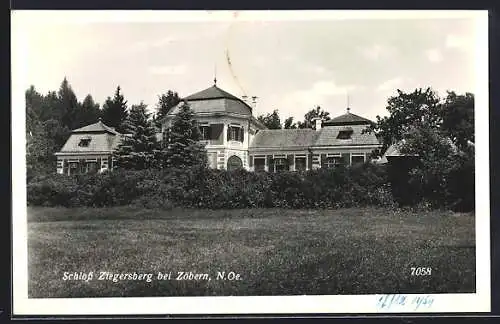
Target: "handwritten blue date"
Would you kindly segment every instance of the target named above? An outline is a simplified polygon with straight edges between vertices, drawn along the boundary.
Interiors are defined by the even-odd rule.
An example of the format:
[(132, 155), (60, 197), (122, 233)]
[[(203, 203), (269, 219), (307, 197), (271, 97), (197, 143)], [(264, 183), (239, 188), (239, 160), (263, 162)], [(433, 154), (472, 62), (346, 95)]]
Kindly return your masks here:
[(434, 298), (430, 295), (422, 296), (411, 296), (395, 294), (390, 295), (384, 295), (378, 298), (377, 303), (377, 308), (380, 310), (410, 310), (416, 311), (416, 310), (424, 308), (430, 308), (434, 302)]

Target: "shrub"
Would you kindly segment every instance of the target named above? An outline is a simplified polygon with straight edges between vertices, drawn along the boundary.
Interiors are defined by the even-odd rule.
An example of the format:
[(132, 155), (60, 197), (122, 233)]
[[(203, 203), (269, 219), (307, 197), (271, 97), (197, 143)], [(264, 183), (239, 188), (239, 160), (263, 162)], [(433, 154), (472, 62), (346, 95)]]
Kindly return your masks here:
[(388, 206), (393, 204), (385, 168), (369, 164), (359, 166), (326, 170), (322, 169), (303, 172), (282, 172), (278, 173), (216, 170), (195, 166), (183, 169), (129, 171), (121, 170), (95, 175), (71, 176), (53, 175), (34, 179), (28, 186), (28, 203), (34, 205), (59, 206), (83, 206), (98, 207), (128, 205), (133, 205), (149, 208), (170, 209), (174, 207), (222, 209), (245, 208), (267, 208), (271, 207), (290, 208), (333, 208), (359, 206)]

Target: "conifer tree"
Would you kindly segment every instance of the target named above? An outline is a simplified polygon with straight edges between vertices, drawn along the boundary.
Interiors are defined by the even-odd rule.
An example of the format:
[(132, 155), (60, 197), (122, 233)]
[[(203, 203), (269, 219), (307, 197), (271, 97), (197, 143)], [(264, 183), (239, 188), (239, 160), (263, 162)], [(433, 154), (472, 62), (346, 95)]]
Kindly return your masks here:
[(67, 79), (68, 78), (64, 78), (57, 93), (57, 97), (59, 102), (58, 109), (62, 116), (62, 124), (70, 129), (74, 129), (79, 126), (78, 115), (79, 115), (80, 105), (76, 96)]
[(79, 114), (79, 122), (80, 126), (84, 126), (95, 123), (97, 122), (100, 116), (101, 112), (99, 106), (99, 104), (95, 103), (91, 95), (89, 93), (84, 99), (84, 100), (81, 105), (81, 110)]
[(128, 115), (127, 108), (127, 102), (121, 92), (120, 86), (118, 86), (116, 90), (113, 98), (108, 97), (104, 105), (103, 104), (102, 117), (103, 123), (110, 127), (115, 128), (118, 132), (123, 133), (124, 131), (124, 123)]
[(122, 141), (115, 153), (117, 167), (128, 169), (140, 170), (155, 167), (155, 155), (159, 144), (156, 138), (156, 133), (155, 128), (146, 110), (147, 106), (142, 102), (138, 105), (132, 105), (129, 115), (123, 125), (123, 129), (126, 134), (122, 137)]
[(177, 92), (173, 92), (172, 90), (168, 90), (167, 92), (163, 94), (158, 97), (158, 102), (156, 106), (155, 124), (160, 127), (161, 120), (165, 117), (172, 108), (179, 104), (181, 100)]
[(167, 143), (165, 143), (164, 159), (164, 166), (166, 167), (183, 168), (193, 166), (199, 166), (206, 167), (208, 162), (207, 157), (207, 153), (204, 145), (200, 143), (201, 135), (197, 123), (194, 119), (194, 113), (186, 101), (181, 106), (179, 112), (174, 118), (171, 126), (168, 130)]

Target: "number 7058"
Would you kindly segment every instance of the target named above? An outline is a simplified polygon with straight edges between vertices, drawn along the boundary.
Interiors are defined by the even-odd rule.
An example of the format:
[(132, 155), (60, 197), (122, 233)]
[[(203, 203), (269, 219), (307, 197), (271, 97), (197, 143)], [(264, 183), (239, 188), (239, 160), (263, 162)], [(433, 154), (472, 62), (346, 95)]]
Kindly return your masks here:
[(431, 275), (432, 271), (432, 268), (428, 267), (411, 267), (411, 275), (414, 276), (427, 276)]

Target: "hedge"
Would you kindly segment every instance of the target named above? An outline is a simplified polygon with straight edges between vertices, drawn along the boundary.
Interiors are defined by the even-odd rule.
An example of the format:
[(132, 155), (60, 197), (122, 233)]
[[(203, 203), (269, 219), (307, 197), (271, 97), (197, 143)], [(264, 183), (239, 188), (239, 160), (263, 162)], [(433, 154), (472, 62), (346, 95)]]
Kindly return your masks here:
[(27, 186), (28, 205), (79, 207), (107, 207), (125, 205), (138, 205), (147, 208), (170, 208), (175, 207), (220, 209), (268, 207), (295, 208), (334, 208), (364, 206), (386, 206), (394, 204), (385, 167), (368, 163), (345, 168), (341, 167), (334, 169), (321, 169), (302, 172), (282, 172), (278, 173), (216, 170), (200, 168), (134, 171), (118, 170), (96, 175), (70, 176), (56, 174), (33, 178)]

